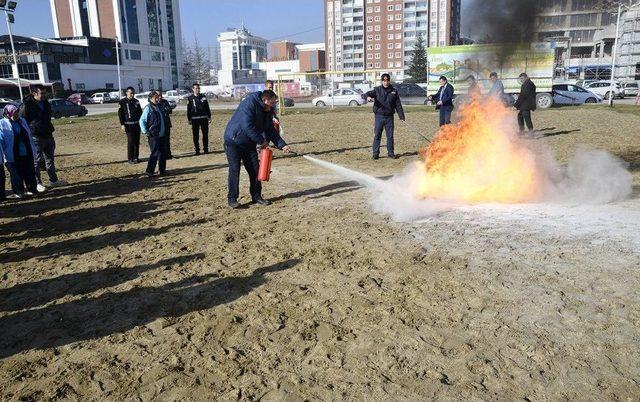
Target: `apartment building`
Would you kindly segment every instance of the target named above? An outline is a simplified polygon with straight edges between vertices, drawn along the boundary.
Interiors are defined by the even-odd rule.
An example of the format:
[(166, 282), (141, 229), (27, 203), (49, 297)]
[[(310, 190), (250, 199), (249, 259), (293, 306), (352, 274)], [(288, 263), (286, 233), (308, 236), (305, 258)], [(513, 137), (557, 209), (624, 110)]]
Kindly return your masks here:
[[(418, 35), (422, 35), (429, 47), (455, 45), (460, 37), (460, 0), (323, 0), (325, 4), (325, 25), (326, 63), (329, 70), (338, 71), (389, 70), (397, 81), (404, 79), (415, 41)], [(365, 75), (356, 73), (338, 77), (338, 81), (360, 81), (366, 79)]]

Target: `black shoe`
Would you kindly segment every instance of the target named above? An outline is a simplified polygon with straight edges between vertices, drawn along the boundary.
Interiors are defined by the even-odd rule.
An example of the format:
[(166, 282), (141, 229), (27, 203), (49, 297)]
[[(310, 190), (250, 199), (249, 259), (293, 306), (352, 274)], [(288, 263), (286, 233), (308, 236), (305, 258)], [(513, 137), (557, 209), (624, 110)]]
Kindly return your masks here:
[(126, 163), (130, 164), (134, 164), (137, 163), (133, 160), (130, 160)]
[(172, 155), (168, 155), (166, 158), (166, 160), (170, 160), (174, 158), (173, 157)]
[(229, 201), (228, 203), (230, 208), (234, 209), (238, 209), (240, 207), (240, 203), (236, 201)]
[(388, 157), (392, 159), (399, 159), (399, 156), (397, 155), (389, 155)]
[(208, 154), (209, 152), (209, 151), (205, 149), (204, 152), (204, 154)]
[(264, 206), (268, 206), (272, 204), (272, 202), (268, 200), (266, 200), (262, 198), (258, 198), (252, 201), (254, 202), (252, 203)]
[(372, 158), (374, 160), (378, 160), (379, 158), (379, 156), (377, 155), (373, 155)]

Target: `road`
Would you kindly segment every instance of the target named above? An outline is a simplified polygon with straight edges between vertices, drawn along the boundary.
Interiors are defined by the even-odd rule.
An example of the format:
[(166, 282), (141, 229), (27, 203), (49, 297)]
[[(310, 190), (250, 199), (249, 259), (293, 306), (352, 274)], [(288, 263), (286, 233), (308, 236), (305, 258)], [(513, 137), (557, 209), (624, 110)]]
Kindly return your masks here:
[[(106, 104), (92, 104), (84, 105), (87, 107), (89, 116), (116, 112), (118, 108), (118, 103), (108, 103)], [(213, 110), (233, 110), (237, 107), (238, 103), (212, 103), (209, 107)], [(296, 103), (295, 108), (312, 108), (312, 103), (308, 102), (306, 103)], [(173, 110), (180, 111), (186, 111), (186, 105), (180, 104)]]

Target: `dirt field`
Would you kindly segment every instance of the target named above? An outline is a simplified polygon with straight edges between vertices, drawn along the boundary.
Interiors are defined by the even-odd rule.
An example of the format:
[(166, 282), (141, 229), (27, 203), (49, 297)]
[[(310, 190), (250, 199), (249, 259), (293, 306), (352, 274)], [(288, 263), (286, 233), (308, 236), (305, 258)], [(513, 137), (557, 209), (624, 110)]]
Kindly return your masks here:
[[(454, 210), (411, 223), (400, 223), (371, 211), (369, 191), (295, 156), (278, 158), (263, 194), (275, 202), (271, 207), (252, 206), (233, 212), (226, 205), (227, 164), (219, 137), (230, 114), (215, 114), (209, 155), (194, 157), (185, 115), (174, 116), (173, 151), (182, 157), (169, 163), (172, 175), (152, 180), (140, 179), (145, 166), (125, 164), (125, 137), (118, 130), (115, 116), (57, 121), (58, 169), (70, 185), (33, 200), (0, 204), (0, 400), (98, 399), (119, 400), (321, 400), (344, 399), (363, 400), (477, 399), (530, 400), (587, 399), (632, 400), (640, 395), (640, 163), (640, 117), (630, 109), (580, 108), (537, 112), (533, 119), (563, 162), (579, 144), (608, 150), (629, 162), (635, 178), (633, 198), (613, 205), (569, 208), (518, 207), (505, 214), (499, 207)], [(398, 121), (397, 146), (400, 160), (370, 160), (371, 112), (363, 109), (329, 113), (312, 111), (284, 117), (286, 137), (296, 150), (380, 177), (392, 175), (414, 161), (423, 142)], [(413, 108), (407, 118), (432, 136), (437, 126), (437, 114)], [(249, 200), (245, 173), (241, 181), (242, 203)], [(141, 144), (142, 155), (148, 155), (148, 146)]]

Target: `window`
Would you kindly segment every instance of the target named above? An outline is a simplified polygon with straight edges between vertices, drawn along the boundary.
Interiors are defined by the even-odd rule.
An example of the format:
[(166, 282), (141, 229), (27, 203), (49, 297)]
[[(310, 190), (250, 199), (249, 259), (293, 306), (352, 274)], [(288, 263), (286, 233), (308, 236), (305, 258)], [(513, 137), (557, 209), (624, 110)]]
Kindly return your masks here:
[(114, 83), (105, 83), (105, 88), (108, 89), (114, 89)]
[(85, 84), (83, 83), (75, 83), (75, 86), (76, 90), (81, 90), (79, 91), (85, 90)]
[(154, 79), (149, 79), (149, 90), (151, 91), (155, 89), (154, 83)]
[(380, 39), (380, 35), (375, 35), (375, 41), (379, 41)]
[(375, 50), (379, 50), (381, 49), (381, 45), (379, 44), (375, 44)]
[(139, 93), (144, 91), (143, 83), (143, 79), (142, 78), (138, 78), (138, 89), (137, 93), (138, 91)]
[(393, 43), (388, 43), (387, 45), (387, 49), (393, 49), (394, 46)]
[(402, 6), (401, 4), (397, 4), (395, 7), (395, 10), (398, 11), (402, 10)]
[(387, 39), (389, 40), (393, 40), (394, 36), (393, 33), (391, 33), (387, 35)]
[(375, 54), (375, 59), (378, 59), (376, 60), (380, 59), (380, 54), (378, 53)]
[(394, 6), (393, 5), (389, 5), (387, 8), (387, 11), (392, 11), (394, 10)]
[(387, 68), (393, 68), (394, 64), (393, 62), (388, 62), (387, 64)]
[(387, 52), (387, 58), (389, 59), (393, 58), (394, 55), (393, 52), (389, 52), (388, 54)]
[(130, 43), (139, 44), (140, 42), (139, 38), (138, 19), (136, 3), (136, 0), (120, 0), (121, 8), (124, 12), (124, 19), (126, 23), (123, 24), (124, 28), (124, 36), (125, 42)]
[(130, 50), (130, 55), (132, 60), (141, 60), (141, 51), (137, 50)]
[(394, 25), (392, 24), (388, 24), (387, 26), (387, 30), (392, 30), (394, 29)]

